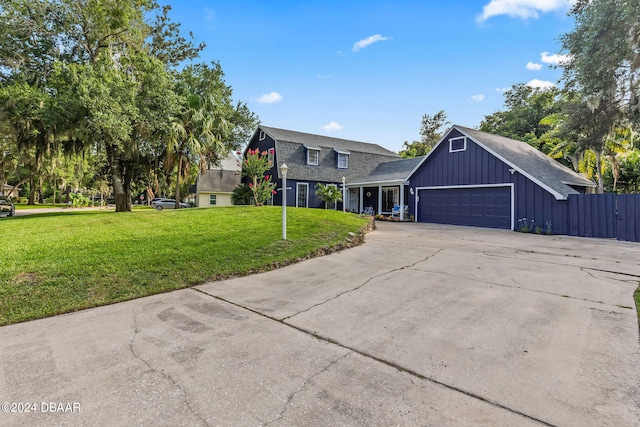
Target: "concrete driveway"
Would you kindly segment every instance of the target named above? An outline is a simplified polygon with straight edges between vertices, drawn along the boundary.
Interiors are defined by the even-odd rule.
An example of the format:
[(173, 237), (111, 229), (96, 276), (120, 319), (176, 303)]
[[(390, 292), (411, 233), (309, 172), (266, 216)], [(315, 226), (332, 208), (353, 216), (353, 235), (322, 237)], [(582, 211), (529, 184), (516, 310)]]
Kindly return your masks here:
[(636, 426), (640, 424), (640, 352), (638, 323), (632, 295), (640, 279), (640, 244), (593, 239), (529, 235), (505, 231), (433, 225), (380, 223), (363, 246), (263, 274), (206, 284), (198, 287), (66, 315), (0, 328), (0, 399), (3, 403), (0, 425), (225, 425), (319, 425), (425, 425), (444, 426), (481, 425)]

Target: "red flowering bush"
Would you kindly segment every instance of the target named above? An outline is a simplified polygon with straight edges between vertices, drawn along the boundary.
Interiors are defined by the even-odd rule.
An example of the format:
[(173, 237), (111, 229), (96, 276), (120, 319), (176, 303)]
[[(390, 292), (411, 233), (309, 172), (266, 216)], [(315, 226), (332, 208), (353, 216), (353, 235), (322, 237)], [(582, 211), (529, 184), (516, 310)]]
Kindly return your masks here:
[(271, 168), (267, 151), (260, 152), (258, 149), (253, 150), (248, 150), (243, 164), (242, 175), (248, 177), (253, 181), (248, 184), (252, 191), (254, 202), (256, 206), (262, 206), (272, 195), (276, 194), (276, 184), (271, 181), (273, 176), (264, 174)]

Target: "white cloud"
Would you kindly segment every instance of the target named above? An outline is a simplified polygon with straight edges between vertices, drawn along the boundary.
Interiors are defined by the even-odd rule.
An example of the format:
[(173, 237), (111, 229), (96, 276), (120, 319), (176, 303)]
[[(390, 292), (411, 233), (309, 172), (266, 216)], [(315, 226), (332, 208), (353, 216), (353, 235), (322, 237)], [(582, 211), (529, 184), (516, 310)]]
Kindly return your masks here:
[(481, 14), (477, 16), (477, 22), (483, 22), (494, 16), (505, 15), (520, 18), (524, 20), (531, 18), (535, 19), (539, 18), (539, 13), (543, 13), (553, 11), (560, 11), (567, 10), (570, 6), (574, 4), (576, 0), (492, 0), (484, 6)]
[(343, 127), (341, 125), (334, 121), (331, 121), (329, 124), (322, 126), (322, 129), (326, 132), (330, 132), (338, 130), (341, 130)]
[(204, 18), (206, 22), (211, 22), (215, 20), (216, 14), (215, 10), (211, 8), (204, 8)]
[(560, 64), (560, 65), (568, 63), (571, 61), (571, 57), (568, 55), (553, 54), (551, 55), (550, 56), (548, 52), (542, 52), (541, 55), (541, 61), (545, 63), (557, 65)]
[(260, 98), (254, 100), (257, 102), (261, 104), (270, 104), (279, 102), (283, 99), (282, 95), (277, 92), (272, 92), (267, 94), (263, 94)]
[(484, 94), (475, 94), (477, 95), (472, 95), (471, 98), (474, 102), (482, 102), (484, 100), (485, 96)]
[(352, 51), (356, 52), (370, 45), (379, 41), (383, 41), (391, 39), (388, 37), (383, 36), (379, 34), (377, 34), (364, 39), (363, 39), (355, 43), (352, 49)]
[(538, 71), (542, 69), (542, 64), (532, 62), (528, 62), (526, 66), (527, 69), (533, 71)]
[(539, 89), (546, 89), (550, 88), (555, 87), (554, 83), (550, 81), (545, 81), (537, 79), (534, 79), (525, 84), (528, 86)]
[(508, 87), (504, 87), (502, 88), (496, 88), (496, 92), (500, 93), (504, 93), (508, 91), (509, 90), (511, 89)]

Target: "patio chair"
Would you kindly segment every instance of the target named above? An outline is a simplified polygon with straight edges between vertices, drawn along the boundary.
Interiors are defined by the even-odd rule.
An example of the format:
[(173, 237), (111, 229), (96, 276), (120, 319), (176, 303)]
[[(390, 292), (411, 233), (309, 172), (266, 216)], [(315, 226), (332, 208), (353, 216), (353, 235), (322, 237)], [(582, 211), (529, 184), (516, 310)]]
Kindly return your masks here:
[(400, 218), (400, 206), (395, 204), (392, 210), (392, 218), (396, 217), (404, 220), (408, 218), (408, 205), (404, 205), (403, 208), (403, 218)]

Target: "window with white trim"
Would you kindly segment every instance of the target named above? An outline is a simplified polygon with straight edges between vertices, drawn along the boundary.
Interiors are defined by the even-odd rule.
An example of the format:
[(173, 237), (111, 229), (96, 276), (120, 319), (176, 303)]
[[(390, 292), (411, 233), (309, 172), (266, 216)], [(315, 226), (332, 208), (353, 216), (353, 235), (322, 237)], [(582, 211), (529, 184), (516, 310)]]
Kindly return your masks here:
[(274, 148), (270, 148), (269, 150), (268, 148), (268, 160), (269, 166), (273, 166), (274, 162), (275, 151)]
[(296, 187), (296, 194), (297, 192), (296, 201), (296, 207), (308, 207), (308, 183), (297, 183)]
[(265, 140), (266, 136), (264, 131), (260, 131), (259, 136), (259, 141)]
[(463, 136), (464, 137), (460, 137), (450, 138), (449, 141), (449, 152), (454, 152), (465, 151), (467, 146), (467, 138)]
[(217, 196), (214, 194), (213, 194), (209, 196), (209, 205), (211, 206), (215, 206), (217, 203)]
[(347, 169), (348, 167), (348, 163), (349, 155), (344, 153), (338, 153), (337, 156), (337, 167), (341, 169)]
[(308, 148), (307, 151), (307, 165), (312, 165), (317, 166), (319, 163), (319, 156), (320, 150), (316, 149)]

